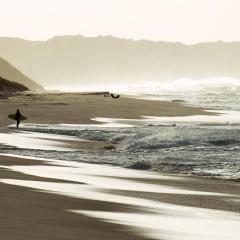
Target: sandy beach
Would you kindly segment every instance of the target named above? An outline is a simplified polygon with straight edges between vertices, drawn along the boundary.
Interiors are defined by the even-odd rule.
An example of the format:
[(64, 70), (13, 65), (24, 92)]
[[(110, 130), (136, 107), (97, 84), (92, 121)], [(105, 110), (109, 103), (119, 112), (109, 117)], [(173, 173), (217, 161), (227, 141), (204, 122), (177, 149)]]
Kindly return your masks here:
[[(1, 156), (0, 184), (1, 194), (1, 235), (0, 239), (160, 239), (161, 232), (154, 236), (154, 229), (150, 230), (147, 234), (135, 227), (131, 227), (131, 222), (123, 224), (108, 220), (104, 216), (105, 212), (114, 213), (148, 215), (152, 212), (156, 214), (151, 207), (140, 207), (145, 200), (161, 204), (173, 204), (166, 208), (162, 214), (167, 216), (172, 211), (181, 216), (181, 211), (173, 206), (198, 208), (198, 212), (193, 213), (191, 208), (185, 210), (184, 214), (187, 215), (188, 211), (190, 216), (194, 219), (193, 226), (198, 225), (201, 232), (208, 225), (212, 225), (207, 221), (202, 223), (197, 221), (206, 215), (207, 219), (211, 219), (216, 214), (221, 216), (224, 212), (217, 213), (224, 210), (228, 214), (232, 212), (233, 216), (240, 212), (239, 204), (240, 198), (240, 187), (238, 183), (218, 180), (211, 180), (195, 178), (177, 178), (169, 176), (163, 176), (163, 178), (144, 176), (135, 171), (131, 177), (117, 176), (113, 178), (108, 176), (116, 169), (107, 168), (101, 176), (102, 178), (106, 173), (109, 182), (113, 189), (104, 190), (106, 197), (105, 202), (98, 193), (88, 197), (84, 196), (85, 188), (76, 195), (71, 195), (71, 188), (88, 185), (84, 179), (84, 175), (79, 176), (80, 181), (68, 180), (61, 180), (61, 173), (56, 180), (54, 173), (47, 177), (41, 177), (46, 175), (45, 168), (56, 168), (56, 164), (50, 162), (13, 157)], [(157, 187), (163, 187), (160, 191), (143, 189), (128, 189), (124, 190), (113, 185), (116, 179), (120, 181), (127, 181), (134, 183), (147, 184), (151, 188), (153, 184)], [(225, 227), (226, 234), (229, 234), (228, 226), (218, 223), (218, 217), (215, 216), (214, 224), (218, 227)], [(83, 214), (84, 211), (94, 213), (103, 213), (98, 217), (91, 217), (91, 215)], [(94, 177), (99, 170), (98, 166), (90, 165), (91, 171), (95, 170)], [(88, 173), (89, 168), (82, 164), (81, 171)], [(166, 217), (165, 221), (169, 221), (168, 228), (172, 228), (170, 221)], [(78, 214), (66, 210), (75, 210), (81, 212)], [(136, 206), (131, 202), (126, 202), (131, 199), (136, 202)], [(227, 216), (229, 223), (231, 223), (231, 216)], [(54, 184), (60, 187), (58, 190), (54, 188)], [(63, 184), (62, 194), (61, 192), (61, 185), (58, 184)], [(196, 233), (193, 231), (192, 235), (196, 237)], [(237, 237), (237, 231), (232, 235)], [(177, 229), (172, 229), (172, 233), (176, 230), (178, 236)], [(70, 167), (71, 163), (69, 166), (65, 166), (66, 170)], [(137, 198), (141, 204), (138, 206)], [(159, 222), (159, 230), (162, 226)], [(124, 198), (128, 198), (125, 203)], [(67, 194), (64, 196), (64, 190)], [(117, 197), (115, 201), (113, 196)], [(91, 174), (87, 178), (91, 178)], [(206, 212), (202, 211), (206, 208)], [(131, 219), (135, 222), (135, 218)]]
[[(84, 200), (61, 196), (48, 193), (43, 193), (32, 189), (10, 185), (8, 185), (1, 183), (0, 192), (1, 190), (1, 234), (0, 239), (130, 239), (141, 239), (141, 237), (136, 237), (129, 231), (113, 224), (104, 223), (91, 218), (68, 212), (65, 210), (75, 208), (80, 209), (111, 210), (115, 208), (114, 204), (110, 204), (106, 201), (105, 203), (96, 201)], [(21, 174), (7, 170), (1, 168), (1, 178), (12, 179), (30, 180), (32, 181), (59, 182), (59, 180), (55, 180), (31, 176), (32, 175)], [(41, 162), (1, 156), (1, 165), (27, 165), (46, 164)], [(127, 206), (122, 206), (122, 209), (127, 209)]]
[(81, 93), (50, 93), (34, 94), (28, 93), (26, 94), (20, 94), (11, 96), (7, 99), (3, 99), (0, 103), (1, 112), (0, 113), (0, 126), (4, 127), (5, 126), (12, 123), (7, 117), (10, 112), (14, 113), (18, 107), (24, 115), (28, 116), (28, 120), (25, 122), (54, 124), (58, 123), (77, 124), (90, 124), (95, 122), (91, 119), (96, 117), (111, 118), (138, 119), (144, 116), (180, 116), (203, 115), (211, 114), (198, 107), (185, 106), (178, 102), (156, 101), (140, 100), (129, 97), (121, 97), (118, 99), (114, 99), (110, 97), (104, 97), (104, 94), (100, 93), (81, 94)]
[(34, 0), (1, 1), (0, 56), (0, 240), (240, 240), (240, 42), (240, 33), (235, 29), (239, 18), (240, 1), (234, 0), (183, 0), (115, 0)]
[[(221, 239), (237, 239), (239, 232), (237, 227), (240, 217), (240, 187), (239, 182), (222, 180), (160, 174), (146, 171), (141, 171), (101, 165), (33, 159), (22, 157), (0, 155), (0, 210), (1, 214), (0, 227), (0, 240), (11, 239), (30, 240), (35, 239), (82, 239), (86, 240), (103, 239), (132, 239)], [(18, 108), (27, 116), (30, 123), (42, 123), (55, 124), (62, 123), (87, 124), (96, 123), (92, 119), (96, 117), (111, 118), (139, 119), (143, 116), (179, 116), (206, 115), (211, 114), (200, 108), (185, 106), (177, 102), (148, 101), (129, 98), (112, 99), (101, 95), (91, 94), (87, 95), (58, 93), (50, 94), (37, 94), (17, 95), (1, 101), (0, 105), (1, 133), (15, 131), (5, 127), (12, 123), (6, 116)], [(85, 151), (97, 149), (105, 152), (106, 142), (79, 142), (69, 139), (67, 140), (57, 141), (67, 148), (78, 149)], [(216, 233), (216, 228), (224, 230)], [(204, 236), (199, 235), (200, 231)]]

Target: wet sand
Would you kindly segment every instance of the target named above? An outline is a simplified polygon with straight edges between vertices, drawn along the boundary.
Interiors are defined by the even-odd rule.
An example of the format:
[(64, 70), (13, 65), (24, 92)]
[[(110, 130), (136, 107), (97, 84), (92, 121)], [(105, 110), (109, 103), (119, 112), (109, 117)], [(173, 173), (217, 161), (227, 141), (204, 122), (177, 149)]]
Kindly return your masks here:
[[(102, 222), (92, 218), (73, 213), (67, 212), (66, 209), (84, 209), (103, 210), (110, 211), (115, 208), (114, 204), (95, 201), (76, 199), (47, 193), (43, 193), (32, 189), (0, 183), (0, 192), (1, 196), (0, 201), (0, 239), (4, 240), (9, 239), (29, 240), (36, 239), (47, 239), (51, 240), (56, 239), (102, 239), (144, 239), (133, 234), (127, 229), (117, 225)], [(39, 181), (50, 181), (48, 179), (31, 176), (10, 171), (1, 168), (0, 173), (1, 179), (6, 178)], [(20, 164), (29, 165), (42, 164), (41, 162), (15, 158), (0, 156), (0, 165)], [(117, 206), (118, 210), (128, 210), (127, 206)], [(50, 180), (56, 182), (60, 180)]]
[[(114, 176), (114, 168), (110, 168), (98, 179), (100, 184), (103, 177), (110, 183), (114, 183), (115, 178), (118, 184), (125, 180), (138, 187), (137, 183), (151, 187), (152, 183), (156, 192), (142, 189), (109, 188), (105, 189), (97, 185), (103, 194), (111, 194), (102, 201), (101, 196), (96, 194), (96, 198), (87, 199), (83, 190), (82, 196), (76, 196), (52, 193), (48, 188), (61, 186), (66, 183), (66, 192), (71, 189), (91, 186), (83, 172), (82, 181), (77, 181), (73, 177), (61, 179), (61, 175), (48, 174), (44, 169), (55, 165), (51, 162), (4, 156), (0, 156), (0, 216), (0, 239), (18, 239), (23, 240), (42, 239), (81, 239), (86, 240), (105, 239), (118, 240), (153, 239), (148, 234), (144, 234), (130, 222), (128, 226), (120, 221), (108, 221), (105, 213), (117, 213), (132, 214), (145, 214), (153, 210), (125, 202), (125, 198), (135, 199), (141, 201), (152, 201), (160, 204), (164, 203), (176, 206), (187, 206), (202, 209), (209, 209), (231, 213), (240, 213), (239, 203), (240, 199), (240, 185), (236, 182), (195, 178), (182, 178), (167, 176), (160, 178), (140, 176), (136, 171), (130, 172), (134, 175), (129, 177), (130, 171), (124, 176)], [(6, 131), (6, 126), (12, 123), (6, 116), (19, 107), (23, 114), (29, 117), (27, 122), (36, 123), (62, 123), (89, 124), (94, 123), (92, 117), (138, 119), (144, 116), (185, 116), (210, 114), (203, 109), (185, 106), (177, 102), (146, 101), (129, 98), (114, 99), (94, 94), (90, 95), (55, 93), (53, 94), (38, 94), (16, 95), (0, 102), (0, 120), (1, 132)], [(104, 144), (82, 142), (78, 143), (69, 141), (62, 142), (68, 147), (94, 150), (93, 148), (104, 149)], [(28, 173), (17, 169), (16, 166), (22, 167), (26, 166), (40, 168), (32, 174)], [(98, 176), (104, 167), (92, 165), (91, 169), (96, 171), (94, 176)], [(81, 169), (87, 173), (88, 169), (82, 165)], [(24, 180), (18, 184), (15, 180)], [(100, 218), (91, 214), (100, 214)], [(212, 193), (207, 195), (200, 191)], [(175, 194), (175, 189), (181, 192)], [(45, 182), (46, 186), (41, 189)], [(117, 200), (113, 201), (115, 195)], [(68, 211), (73, 210), (77, 212)]]
[[(139, 171), (115, 168), (113, 167), (74, 163), (67, 166), (52, 162), (5, 156), (0, 156), (0, 191), (1, 195), (0, 202), (0, 210), (1, 214), (0, 223), (0, 239), (83, 239), (87, 240), (102, 239), (161, 239), (161, 237), (151, 238), (150, 230), (147, 235), (129, 224), (109, 223), (103, 215), (107, 213), (117, 214), (121, 213), (135, 216), (135, 214), (150, 216), (152, 210), (155, 217), (155, 207), (147, 207), (149, 203), (144, 207), (145, 200), (155, 204), (170, 204), (166, 212), (158, 213), (164, 217), (168, 214), (178, 213), (174, 206), (192, 207), (198, 209), (200, 216), (205, 214), (204, 209), (216, 211), (222, 210), (227, 211), (226, 215), (230, 213), (240, 213), (239, 203), (240, 199), (240, 187), (239, 183), (228, 181), (160, 175)], [(94, 194), (92, 198), (84, 195), (88, 193), (88, 185), (92, 186), (91, 179), (100, 175), (95, 181), (97, 185), (92, 188), (100, 187)], [(79, 171), (78, 174), (69, 175), (56, 174), (57, 168), (61, 171)], [(79, 191), (76, 196), (70, 192), (76, 187), (81, 189), (83, 185), (83, 192)], [(124, 191), (124, 181), (128, 182)], [(227, 221), (231, 220), (230, 216), (226, 216)], [(94, 213), (100, 214), (100, 220)], [(193, 219), (192, 223), (197, 223), (197, 219)], [(67, 210), (73, 210), (80, 213), (71, 212)], [(106, 182), (101, 183), (102, 179), (106, 179)], [(138, 183), (143, 184), (138, 189)], [(193, 215), (191, 208), (189, 214)], [(105, 195), (97, 195), (101, 192)], [(19, 182), (15, 180), (25, 180)], [(220, 213), (224, 217), (224, 213)], [(64, 184), (62, 189), (61, 184)]]

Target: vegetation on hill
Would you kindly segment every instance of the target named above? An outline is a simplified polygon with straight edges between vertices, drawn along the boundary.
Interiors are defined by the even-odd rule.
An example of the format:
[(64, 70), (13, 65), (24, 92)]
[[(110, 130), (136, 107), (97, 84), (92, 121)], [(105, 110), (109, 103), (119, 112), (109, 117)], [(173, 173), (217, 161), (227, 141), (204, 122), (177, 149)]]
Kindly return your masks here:
[(0, 91), (3, 92), (20, 92), (27, 91), (28, 89), (27, 87), (19, 83), (13, 82), (5, 79), (1, 77), (0, 78)]

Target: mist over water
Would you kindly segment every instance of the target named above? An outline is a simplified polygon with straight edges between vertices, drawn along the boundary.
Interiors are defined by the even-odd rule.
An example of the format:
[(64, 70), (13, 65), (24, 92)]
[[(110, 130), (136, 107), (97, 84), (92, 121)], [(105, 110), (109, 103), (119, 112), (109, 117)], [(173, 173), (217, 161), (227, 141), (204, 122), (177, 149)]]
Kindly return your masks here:
[(240, 96), (240, 79), (222, 78), (211, 78), (209, 79), (194, 80), (188, 79), (180, 79), (173, 82), (160, 84), (151, 86), (151, 85), (145, 86), (141, 89), (130, 89), (129, 93), (135, 94), (139, 94), (145, 98), (155, 100), (169, 100), (167, 101), (179, 100), (183, 101), (187, 104), (203, 107), (221, 110), (233, 110), (237, 111), (240, 110), (239, 104)]
[(89, 85), (63, 85), (54, 87), (54, 86), (47, 88), (51, 90), (56, 89), (63, 91), (72, 92), (107, 91), (134, 96), (134, 97), (143, 98), (151, 100), (168, 100), (166, 101), (180, 100), (185, 102), (185, 104), (221, 110), (232, 110), (236, 111), (240, 110), (240, 105), (238, 104), (240, 101), (240, 79), (221, 77), (218, 78), (190, 79), (179, 79), (174, 81), (166, 82), (147, 81), (136, 84), (129, 84)]

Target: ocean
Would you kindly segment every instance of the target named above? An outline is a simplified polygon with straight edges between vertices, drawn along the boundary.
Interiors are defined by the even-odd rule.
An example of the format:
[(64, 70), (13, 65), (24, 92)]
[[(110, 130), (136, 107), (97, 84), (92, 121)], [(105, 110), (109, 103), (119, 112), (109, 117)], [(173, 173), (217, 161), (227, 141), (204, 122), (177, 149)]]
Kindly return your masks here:
[(221, 114), (214, 116), (170, 117), (156, 117), (146, 116), (141, 120), (111, 119), (100, 119), (96, 117), (100, 124), (91, 125), (80, 125), (60, 124), (56, 125), (42, 124), (23, 124), (20, 134), (33, 134), (45, 133), (45, 138), (59, 135), (76, 139), (104, 141), (110, 144), (117, 144), (117, 148), (112, 150), (106, 151), (99, 150), (95, 151), (87, 151), (82, 150), (70, 151), (63, 149), (48, 149), (44, 148), (34, 149), (26, 146), (11, 148), (1, 148), (0, 152), (55, 159), (68, 160), (89, 163), (106, 164), (128, 168), (144, 170), (150, 170), (162, 173), (236, 180), (240, 180), (240, 80), (221, 78), (216, 79), (192, 80), (179, 80), (171, 83), (153, 84), (138, 86), (133, 86), (118, 88), (118, 92), (130, 95), (137, 98), (142, 98), (152, 100), (158, 100), (179, 101), (186, 105), (202, 107), (210, 109)]

